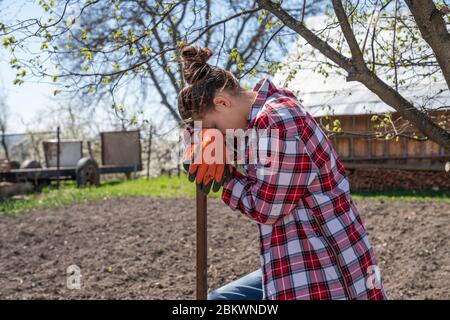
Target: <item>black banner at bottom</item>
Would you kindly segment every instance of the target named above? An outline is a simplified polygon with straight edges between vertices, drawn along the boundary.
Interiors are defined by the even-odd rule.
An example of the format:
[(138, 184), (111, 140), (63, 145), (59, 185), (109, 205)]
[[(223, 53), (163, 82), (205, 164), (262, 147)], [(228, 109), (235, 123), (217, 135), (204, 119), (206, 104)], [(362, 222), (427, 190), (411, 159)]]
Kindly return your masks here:
[(447, 309), (450, 305), (449, 301), (319, 301), (205, 301), (183, 300), (120, 300), (116, 301), (102, 300), (60, 300), (56, 301), (40, 300), (20, 301), (2, 300), (0, 304), (1, 314), (12, 315), (17, 319), (25, 313), (33, 315), (33, 317), (44, 316), (48, 319), (54, 316), (60, 319), (98, 316), (103, 319), (107, 317), (133, 319), (161, 319), (176, 320), (231, 319), (235, 320), (246, 319), (292, 319), (303, 318), (310, 315), (322, 317), (373, 316), (381, 316), (391, 312), (401, 312), (402, 317), (407, 316), (417, 316), (420, 311), (424, 311), (429, 318), (433, 313), (440, 314), (440, 307)]

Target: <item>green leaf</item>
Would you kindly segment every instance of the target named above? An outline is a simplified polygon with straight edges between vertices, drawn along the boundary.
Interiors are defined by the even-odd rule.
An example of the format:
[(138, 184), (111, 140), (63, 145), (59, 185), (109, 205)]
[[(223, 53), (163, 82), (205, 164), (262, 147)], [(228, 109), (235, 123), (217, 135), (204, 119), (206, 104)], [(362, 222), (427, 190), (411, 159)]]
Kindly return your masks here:
[(14, 37), (10, 36), (11, 37), (6, 37), (2, 39), (2, 43), (5, 48), (6, 48), (11, 45), (15, 43), (16, 43), (16, 41)]
[(13, 80), (13, 84), (16, 85), (20, 85), (24, 83), (24, 81), (20, 79), (17, 78)]
[(92, 55), (91, 51), (87, 48), (83, 47), (81, 50), (81, 55), (84, 56), (85, 60), (92, 60)]

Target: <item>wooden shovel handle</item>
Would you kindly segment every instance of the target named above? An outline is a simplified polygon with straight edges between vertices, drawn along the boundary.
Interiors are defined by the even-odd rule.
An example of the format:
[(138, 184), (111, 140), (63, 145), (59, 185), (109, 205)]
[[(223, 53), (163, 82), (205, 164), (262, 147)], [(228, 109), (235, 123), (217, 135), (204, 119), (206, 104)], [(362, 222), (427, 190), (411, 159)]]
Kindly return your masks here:
[(197, 209), (196, 218), (196, 296), (197, 300), (207, 300), (207, 195), (197, 189), (196, 194), (196, 211)]

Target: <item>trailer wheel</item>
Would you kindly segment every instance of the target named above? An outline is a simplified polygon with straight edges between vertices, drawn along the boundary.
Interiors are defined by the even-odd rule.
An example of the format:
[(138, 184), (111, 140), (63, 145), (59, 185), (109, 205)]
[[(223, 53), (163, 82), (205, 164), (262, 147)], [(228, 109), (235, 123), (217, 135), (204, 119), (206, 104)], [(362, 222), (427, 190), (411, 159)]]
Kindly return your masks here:
[(38, 168), (42, 168), (41, 163), (35, 160), (32, 160), (28, 159), (30, 160), (26, 160), (20, 165), (20, 169), (27, 169)]
[(91, 185), (99, 186), (100, 182), (100, 178), (98, 164), (93, 158), (85, 157), (79, 160), (77, 164), (76, 171), (76, 181), (78, 187), (86, 186), (87, 184)]

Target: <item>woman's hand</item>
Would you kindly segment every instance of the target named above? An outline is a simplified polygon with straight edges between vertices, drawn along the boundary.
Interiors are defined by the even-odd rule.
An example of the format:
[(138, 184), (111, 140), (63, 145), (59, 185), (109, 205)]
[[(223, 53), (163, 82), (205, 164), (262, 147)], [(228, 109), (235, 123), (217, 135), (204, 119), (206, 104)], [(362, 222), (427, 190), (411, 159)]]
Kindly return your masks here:
[[(185, 130), (185, 137), (190, 134), (190, 141), (185, 150), (183, 161), (183, 167), (189, 174), (189, 181), (196, 182), (197, 188), (206, 194), (208, 194), (212, 187), (213, 192), (217, 192), (225, 181), (229, 181), (231, 178), (235, 169), (231, 164), (227, 163), (227, 150), (223, 135), (218, 129), (204, 128), (202, 130), (195, 132), (190, 127)], [(192, 134), (197, 134), (197, 141)]]

